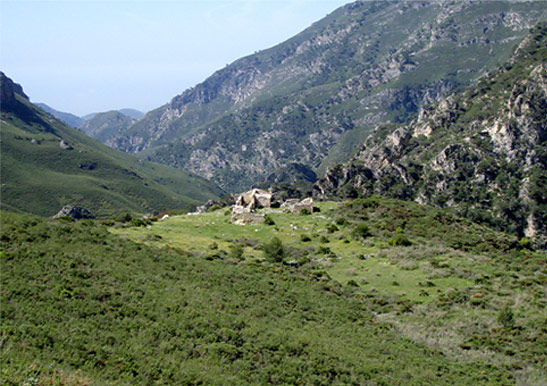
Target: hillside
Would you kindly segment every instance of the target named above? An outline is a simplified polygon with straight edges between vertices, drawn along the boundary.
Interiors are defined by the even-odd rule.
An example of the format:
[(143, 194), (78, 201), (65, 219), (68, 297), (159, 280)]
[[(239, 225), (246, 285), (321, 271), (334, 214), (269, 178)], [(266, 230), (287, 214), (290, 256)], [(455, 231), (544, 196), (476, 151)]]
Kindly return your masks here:
[(111, 139), (116, 137), (127, 130), (136, 120), (130, 116), (123, 114), (121, 111), (113, 110), (108, 112), (96, 113), (89, 119), (84, 121), (78, 128), (87, 135), (98, 140), (107, 145), (111, 145)]
[(1, 73), (2, 108), (1, 117), (1, 202), (2, 208), (23, 211), (45, 216), (53, 216), (66, 204), (82, 206), (101, 218), (122, 211), (134, 211), (139, 213), (154, 212), (168, 209), (183, 208), (187, 209), (209, 199), (217, 197), (222, 191), (202, 178), (182, 170), (139, 160), (129, 155), (109, 148), (75, 129), (65, 125), (29, 102), (21, 87)]
[(546, 2), (447, 2), (425, 1), (377, 2), (363, 1), (342, 7), (284, 43), (241, 59), (218, 71), (203, 82), (175, 97), (167, 104), (149, 113), (113, 142), (110, 146), (150, 159), (193, 171), (216, 182), (228, 190), (238, 190), (260, 182), (276, 169), (295, 162), (302, 163), (321, 173), (330, 162), (347, 159), (360, 145), (378, 124), (390, 122), (406, 122), (416, 116), (421, 107), (446, 95), (459, 86), (474, 82), (487, 71), (506, 61), (531, 27), (544, 17), (547, 7)]
[(73, 114), (60, 111), (56, 110), (44, 103), (38, 103), (34, 104), (46, 112), (52, 115), (57, 119), (66, 124), (72, 127), (77, 128), (84, 122), (84, 119)]
[[(546, 373), (545, 292), (546, 280), (545, 253), (531, 251), (514, 238), (463, 220), (446, 211), (411, 203), (375, 197), (341, 204), (320, 203), (321, 213), (301, 215), (270, 211), (274, 225), (233, 225), (223, 209), (199, 215), (172, 217), (164, 221), (136, 223), (139, 227), (114, 222), (49, 220), (2, 212), (0, 256), (2, 260), (1, 291), (2, 341), (0, 383), (8, 385), (146, 385), (223, 385), (308, 384), (331, 385), (543, 385)], [(281, 248), (271, 249), (275, 236), (281, 241)]]
[(542, 24), (532, 30), (531, 34), (521, 45), (511, 60), (474, 86), (460, 93), (451, 95), (436, 105), (423, 110), (418, 119), (410, 125), (380, 127), (351, 162), (330, 168), (325, 179), (319, 181), (316, 187), (316, 194), (321, 197), (366, 195), (375, 193), (413, 200), (441, 207), (453, 207), (461, 214), (478, 221), (488, 223), (506, 231), (534, 239), (541, 246), (547, 245), (547, 51), (547, 24)]

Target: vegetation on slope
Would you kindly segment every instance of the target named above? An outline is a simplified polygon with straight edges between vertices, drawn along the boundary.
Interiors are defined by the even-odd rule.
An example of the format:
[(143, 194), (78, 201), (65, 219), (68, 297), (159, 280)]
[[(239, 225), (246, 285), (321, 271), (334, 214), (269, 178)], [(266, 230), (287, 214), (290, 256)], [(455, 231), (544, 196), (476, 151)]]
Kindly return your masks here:
[[(325, 288), (336, 292), (338, 282), (345, 291), (349, 290), (375, 312), (374, 322), (389, 321), (397, 332), (417, 343), (424, 344), (449, 358), (467, 363), (478, 360), (512, 371), (512, 381), (494, 383), (540, 384), (546, 373), (547, 343), (545, 339), (547, 272), (545, 252), (533, 251), (529, 240), (500, 233), (456, 216), (449, 211), (422, 206), (413, 202), (406, 202), (373, 196), (344, 203), (319, 203), (321, 211), (306, 215), (283, 213), (279, 210), (268, 210), (269, 225), (232, 226), (229, 213), (222, 209), (195, 216), (178, 216), (155, 224), (150, 228), (113, 228), (114, 232), (145, 244), (186, 249), (207, 260), (219, 260), (241, 264), (281, 261), (285, 270), (294, 267), (307, 275), (323, 277), (327, 274), (334, 281), (324, 282)], [(497, 319), (508, 306), (513, 320), (505, 325)], [(271, 244), (277, 238), (283, 245)]]
[(507, 60), (518, 43), (526, 36), (528, 29), (544, 17), (546, 8), (543, 2), (482, 1), (478, 2), (418, 2), (414, 1), (384, 2), (359, 1), (340, 8), (284, 43), (241, 59), (216, 72), (202, 83), (176, 97), (169, 103), (151, 112), (110, 145), (129, 152), (138, 152), (152, 160), (188, 169), (214, 181), (227, 190), (241, 190), (258, 183), (275, 170), (293, 162), (303, 163), (321, 173), (330, 162), (345, 160), (361, 145), (377, 124), (389, 122), (406, 122), (416, 116), (421, 106), (430, 103), (452, 91), (457, 86), (470, 84), (488, 71)]
[(511, 60), (465, 91), (450, 96), (435, 106), (425, 109), (418, 120), (407, 126), (381, 126), (367, 142), (364, 148), (350, 163), (330, 168), (325, 179), (316, 186), (319, 195), (352, 197), (377, 193), (405, 199), (413, 199), (440, 207), (450, 206), (466, 217), (494, 226), (501, 230), (532, 238), (540, 245), (547, 246), (547, 170), (546, 116), (547, 111), (547, 24), (541, 24), (534, 28)]
[(98, 216), (104, 217), (123, 210), (129, 210), (141, 213), (162, 211), (167, 209), (182, 208), (188, 209), (202, 201), (219, 196), (223, 191), (201, 178), (185, 171), (143, 161), (109, 148), (60, 122), (30, 103), (20, 88), (2, 73), (2, 108), (0, 124), (2, 129), (0, 173), (2, 177), (1, 196), (2, 207), (29, 212), (44, 216), (55, 215), (63, 205), (69, 204), (85, 207)]
[[(279, 236), (288, 263), (309, 241), (297, 241), (285, 228), (292, 224), (296, 234), (312, 221), (331, 221), (343, 214), (344, 221), (335, 220), (339, 229), (323, 233), (333, 250), (340, 234), (349, 239), (351, 230), (367, 216), (385, 220), (405, 209), (405, 203), (379, 200), (353, 203), (328, 214), (330, 204), (322, 205), (323, 214), (297, 215), (270, 213), (277, 225), (249, 227), (222, 224), (228, 234), (219, 233), (215, 227), (225, 218), (223, 210), (197, 216), (175, 217), (146, 228), (114, 228), (121, 232), (137, 232), (147, 244), (159, 243), (170, 247), (150, 246), (111, 234), (103, 224), (92, 221), (48, 220), (2, 212), (1, 256), (2, 382), (9, 385), (165, 384), (189, 385), (206, 384), (462, 384), (513, 384), (518, 376), (530, 382), (545, 362), (542, 301), (535, 293), (545, 282), (545, 268), (539, 255), (509, 249), (512, 258), (492, 259), (491, 268), (484, 272), (462, 273), (467, 276), (451, 291), (439, 280), (429, 277), (443, 290), (439, 293), (425, 281), (423, 289), (431, 294), (410, 302), (397, 292), (406, 290), (404, 281), (395, 286), (390, 272), (403, 269), (410, 277), (424, 268), (401, 268), (376, 221), (370, 221), (371, 241), (351, 239), (350, 245), (387, 254), (356, 261), (372, 262), (363, 272), (356, 268), (347, 273), (352, 279), (347, 281), (336, 272), (336, 264), (346, 264), (349, 257), (320, 262), (302, 262), (297, 266), (264, 260), (262, 251), (251, 252), (252, 238), (257, 237), (270, 244), (274, 234)], [(490, 255), (465, 253), (460, 250), (445, 247), (418, 257), (414, 248), (405, 258), (419, 264), (436, 260), (435, 273), (447, 272), (445, 283), (450, 283), (451, 268), (474, 260), (480, 264)], [(192, 238), (201, 233), (203, 253), (188, 253), (176, 247), (187, 229), (195, 229)], [(414, 245), (422, 244), (414, 230), (421, 223), (417, 214), (426, 209), (410, 207), (406, 216), (408, 236)], [(231, 234), (247, 233), (243, 256), (233, 248), (226, 253), (223, 239)], [(443, 340), (435, 342), (408, 333), (405, 327), (428, 334), (433, 324)], [(387, 274), (383, 284), (374, 289), (359, 278), (365, 271), (367, 276)], [(185, 221), (208, 221), (207, 227), (184, 226)], [(506, 304), (510, 304), (501, 321), (492, 320)], [(454, 238), (467, 238), (452, 227)], [(516, 259), (523, 259), (521, 270), (515, 270)], [(475, 246), (483, 250), (483, 243), (477, 239)], [(485, 231), (501, 241), (505, 237)], [(327, 271), (342, 279), (331, 280)], [(503, 277), (496, 273), (504, 268)], [(229, 241), (234, 245), (244, 241)]]
[(118, 135), (128, 129), (135, 121), (135, 119), (116, 110), (94, 114), (96, 115), (91, 118), (83, 122), (78, 128), (87, 135), (100, 141), (108, 145), (110, 139)]

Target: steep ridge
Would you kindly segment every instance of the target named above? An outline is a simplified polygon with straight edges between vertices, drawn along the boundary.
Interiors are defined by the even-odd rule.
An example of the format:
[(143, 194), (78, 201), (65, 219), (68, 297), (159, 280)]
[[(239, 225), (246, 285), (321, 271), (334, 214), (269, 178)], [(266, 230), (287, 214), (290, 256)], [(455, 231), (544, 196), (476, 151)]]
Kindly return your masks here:
[(348, 163), (329, 168), (326, 178), (319, 181), (314, 189), (318, 197), (367, 195), (375, 193), (416, 201), (441, 207), (453, 207), (460, 213), (477, 221), (490, 223), (501, 229), (534, 239), (541, 247), (547, 244), (547, 24), (543, 23), (532, 30), (531, 34), (521, 45), (512, 59), (475, 85), (461, 93), (450, 95), (435, 106), (424, 109), (417, 120), (406, 126), (380, 126), (369, 139), (362, 150)]
[(174, 98), (168, 104), (149, 113), (109, 145), (164, 163), (191, 170), (220, 184), (227, 189), (239, 189), (256, 183), (278, 168), (294, 162), (303, 163), (321, 173), (330, 162), (346, 159), (379, 123), (406, 122), (416, 116), (421, 106), (437, 100), (459, 86), (473, 82), (497, 64), (506, 61), (529, 29), (545, 16), (547, 2), (446, 2), (428, 1), (374, 2), (364, 1), (344, 6), (284, 43), (241, 59), (214, 74), (202, 83)]
[(144, 161), (110, 148), (57, 120), (51, 115), (31, 104), (20, 86), (0, 72), (1, 96), (1, 186), (1, 208), (28, 212), (44, 216), (54, 215), (65, 204), (78, 205), (86, 208), (99, 217), (107, 216), (120, 211), (151, 212), (179, 208), (189, 208), (205, 200), (218, 197), (223, 192), (211, 183), (186, 171)]

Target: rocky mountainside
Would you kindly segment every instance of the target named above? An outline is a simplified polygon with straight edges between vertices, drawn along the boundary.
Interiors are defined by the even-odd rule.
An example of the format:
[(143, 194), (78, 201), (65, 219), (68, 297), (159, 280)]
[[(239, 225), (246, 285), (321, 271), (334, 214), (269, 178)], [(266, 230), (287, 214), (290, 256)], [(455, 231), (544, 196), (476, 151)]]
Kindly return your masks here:
[(57, 119), (66, 124), (72, 127), (77, 128), (86, 120), (73, 114), (59, 111), (51, 107), (44, 103), (36, 103), (35, 105), (48, 113), (52, 115)]
[(136, 119), (124, 114), (121, 111), (114, 110), (106, 112), (94, 114), (90, 119), (84, 121), (79, 127), (80, 130), (91, 137), (99, 140), (107, 145), (111, 145), (112, 138), (116, 137), (127, 130), (132, 124), (136, 122)]
[(434, 106), (422, 110), (418, 119), (409, 125), (379, 127), (359, 153), (348, 163), (329, 168), (326, 177), (315, 185), (316, 195), (322, 197), (336, 195), (347, 196), (368, 195), (374, 193), (412, 200), (442, 207), (448, 206), (475, 220), (492, 224), (501, 229), (534, 239), (540, 245), (547, 246), (547, 24), (543, 23), (534, 29), (521, 45), (512, 59), (473, 86), (463, 92), (450, 95)]
[(2, 209), (28, 212), (44, 216), (52, 216), (67, 204), (86, 208), (99, 217), (104, 217), (120, 211), (131, 211), (143, 213), (182, 208), (189, 209), (209, 199), (216, 198), (224, 192), (204, 179), (186, 171), (140, 160), (128, 154), (111, 149), (77, 130), (64, 124), (31, 103), (20, 86), (0, 72), (1, 106), (1, 126), (0, 173), (2, 182), (0, 196)]
[(237, 190), (255, 183), (279, 168), (294, 162), (302, 163), (322, 173), (330, 162), (348, 158), (378, 124), (390, 122), (406, 122), (416, 116), (421, 106), (433, 102), (446, 95), (458, 86), (470, 84), (498, 64), (507, 60), (530, 28), (546, 15), (547, 2), (473, 1), (410, 1), (388, 2), (359, 1), (340, 8), (284, 43), (241, 59), (215, 73), (202, 83), (174, 98), (168, 104), (150, 112), (128, 130), (110, 143), (113, 147), (161, 162), (191, 170), (220, 184), (227, 189)]

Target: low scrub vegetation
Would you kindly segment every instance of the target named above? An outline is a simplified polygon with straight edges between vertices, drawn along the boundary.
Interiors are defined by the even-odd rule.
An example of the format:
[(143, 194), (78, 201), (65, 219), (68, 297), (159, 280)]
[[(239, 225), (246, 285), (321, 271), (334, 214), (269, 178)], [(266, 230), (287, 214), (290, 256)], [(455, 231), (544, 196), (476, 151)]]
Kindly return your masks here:
[[(436, 209), (377, 197), (340, 204), (320, 202), (321, 212), (305, 216), (272, 212), (268, 214), (277, 225), (236, 226), (220, 211), (193, 216), (177, 216), (140, 226), (125, 217), (108, 221), (47, 220), (3, 212), (1, 240), (1, 384), (117, 385), (138, 384), (437, 384), (540, 384), (545, 377), (547, 359), (545, 321), (547, 274), (545, 253), (524, 248), (519, 241)], [(363, 223), (369, 230), (367, 237), (353, 238), (353, 232)], [(390, 243), (393, 237), (406, 237), (412, 245)], [(328, 228), (334, 221), (338, 229), (329, 234)]]

